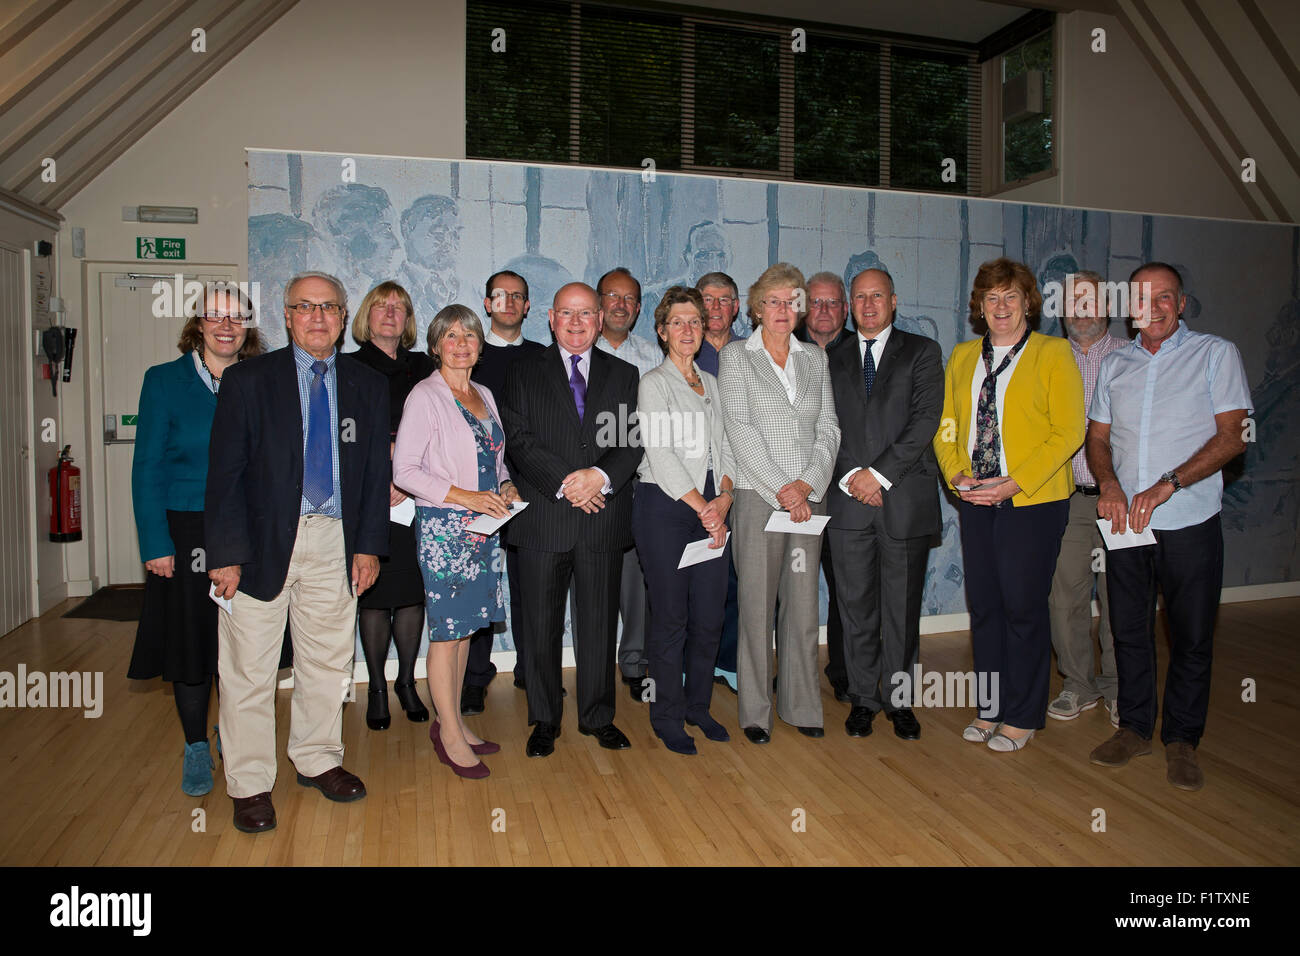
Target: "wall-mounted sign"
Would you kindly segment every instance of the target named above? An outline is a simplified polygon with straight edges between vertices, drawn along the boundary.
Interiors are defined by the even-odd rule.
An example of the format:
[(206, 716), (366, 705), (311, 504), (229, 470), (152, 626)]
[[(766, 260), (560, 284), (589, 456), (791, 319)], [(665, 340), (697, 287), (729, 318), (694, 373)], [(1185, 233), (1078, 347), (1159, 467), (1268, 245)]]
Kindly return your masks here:
[(181, 260), (185, 259), (185, 238), (155, 238), (137, 237), (137, 259), (146, 259)]

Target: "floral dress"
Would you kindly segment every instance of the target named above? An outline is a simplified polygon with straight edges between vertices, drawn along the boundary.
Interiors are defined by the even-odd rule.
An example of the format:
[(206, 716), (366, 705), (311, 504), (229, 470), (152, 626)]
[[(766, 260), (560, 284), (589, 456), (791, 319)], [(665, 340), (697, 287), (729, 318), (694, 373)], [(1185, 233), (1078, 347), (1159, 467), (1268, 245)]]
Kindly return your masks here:
[[(465, 526), (480, 515), (461, 508), (417, 506), (418, 558), (424, 582), (427, 621), (431, 641), (447, 641), (466, 637), (483, 626), (504, 620), (504, 600), (501, 569), (503, 560), (497, 533), (487, 536), (465, 531)], [(499, 425), (489, 416), (485, 421), (477, 419), (458, 400), (457, 405), (476, 440), (478, 456), (478, 491), (498, 491), (497, 458), (504, 444), (504, 437)]]

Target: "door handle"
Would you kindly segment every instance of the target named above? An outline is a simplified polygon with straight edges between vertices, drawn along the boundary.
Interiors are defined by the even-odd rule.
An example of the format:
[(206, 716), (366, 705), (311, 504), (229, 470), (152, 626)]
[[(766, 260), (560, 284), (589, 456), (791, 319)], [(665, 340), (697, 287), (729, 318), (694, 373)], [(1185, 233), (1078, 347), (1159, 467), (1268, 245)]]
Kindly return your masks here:
[(119, 438), (117, 435), (117, 415), (104, 415), (104, 442), (106, 445), (119, 444), (135, 444), (135, 438)]

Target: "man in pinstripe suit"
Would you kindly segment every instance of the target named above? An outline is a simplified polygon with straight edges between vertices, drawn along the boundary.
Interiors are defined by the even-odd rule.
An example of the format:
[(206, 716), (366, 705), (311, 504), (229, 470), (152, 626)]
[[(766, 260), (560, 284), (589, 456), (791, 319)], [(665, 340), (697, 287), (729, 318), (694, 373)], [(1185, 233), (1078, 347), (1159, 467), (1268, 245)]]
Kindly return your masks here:
[(614, 661), (623, 552), (631, 546), (632, 480), (643, 452), (622, 424), (634, 422), (639, 377), (635, 367), (594, 347), (604, 319), (599, 299), (592, 287), (577, 282), (564, 285), (556, 294), (548, 318), (556, 341), (551, 347), (515, 362), (500, 405), (517, 486), (530, 507), (506, 525), (507, 540), (518, 548), (528, 657), (525, 663), (530, 724), (535, 725), (525, 750), (530, 757), (552, 754), (562, 718), (561, 665), (564, 605), (572, 577), (578, 617), (574, 623), (579, 729), (608, 749), (627, 749), (629, 740), (614, 726)]

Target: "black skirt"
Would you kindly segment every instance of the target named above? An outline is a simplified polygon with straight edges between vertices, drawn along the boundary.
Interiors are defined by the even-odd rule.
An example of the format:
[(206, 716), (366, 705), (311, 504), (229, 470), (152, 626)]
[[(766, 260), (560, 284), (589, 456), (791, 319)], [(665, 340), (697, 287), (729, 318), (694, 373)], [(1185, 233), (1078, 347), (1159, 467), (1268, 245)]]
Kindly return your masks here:
[[(134, 680), (146, 680), (161, 676), (165, 681), (195, 684), (217, 675), (218, 642), (217, 635), (218, 606), (209, 595), (211, 584), (205, 564), (197, 561), (195, 550), (204, 548), (204, 521), (202, 512), (181, 512), (168, 510), (166, 514), (169, 531), (175, 550), (174, 577), (168, 578), (146, 571), (144, 603), (127, 676)], [(279, 668), (292, 667), (292, 648), (287, 624)]]
[(390, 533), (389, 556), (380, 559), (380, 571), (375, 583), (359, 598), (359, 606), (364, 609), (388, 609), (418, 604), (423, 605), (425, 601), (424, 581), (417, 560), (417, 548), (415, 532), (413, 526), (390, 521)]

